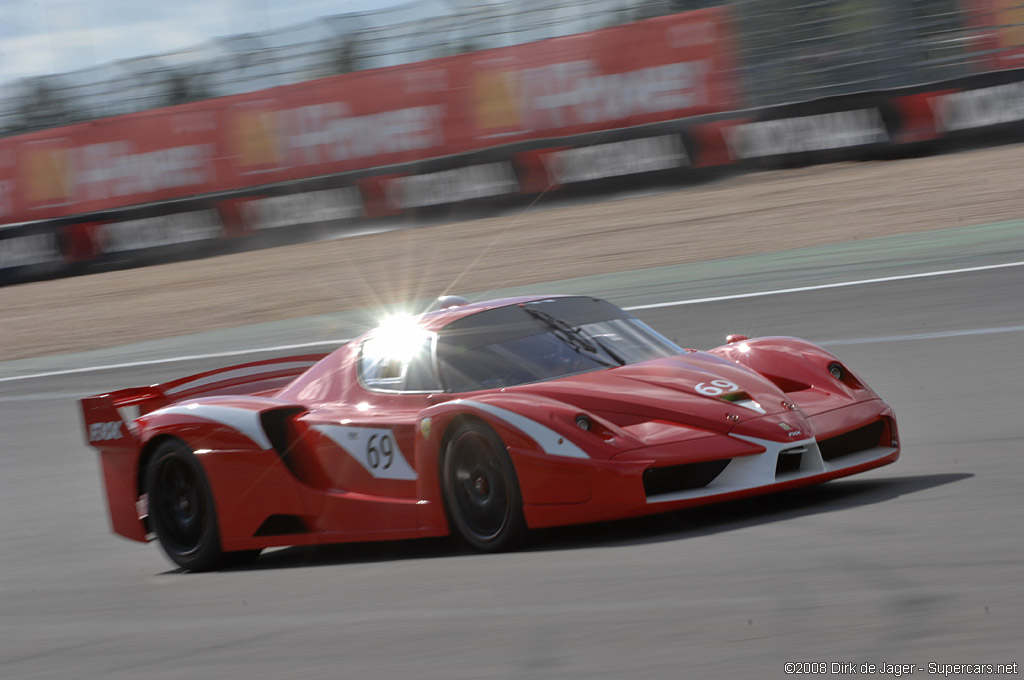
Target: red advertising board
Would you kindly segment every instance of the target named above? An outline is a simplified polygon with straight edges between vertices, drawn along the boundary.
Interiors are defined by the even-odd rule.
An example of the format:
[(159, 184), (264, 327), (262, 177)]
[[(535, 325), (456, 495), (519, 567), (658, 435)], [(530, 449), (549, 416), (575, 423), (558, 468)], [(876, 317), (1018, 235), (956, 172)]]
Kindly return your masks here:
[(984, 70), (998, 70), (1024, 67), (1024, 3), (1020, 0), (961, 0), (968, 13), (970, 23), (976, 28), (979, 43), (975, 50), (984, 54)]
[(666, 16), (582, 34), (383, 69), (364, 71), (258, 92), (94, 121), (0, 140), (0, 224), (62, 216), (437, 157), (524, 140), (592, 132), (733, 109), (737, 106), (731, 29), (725, 7)]

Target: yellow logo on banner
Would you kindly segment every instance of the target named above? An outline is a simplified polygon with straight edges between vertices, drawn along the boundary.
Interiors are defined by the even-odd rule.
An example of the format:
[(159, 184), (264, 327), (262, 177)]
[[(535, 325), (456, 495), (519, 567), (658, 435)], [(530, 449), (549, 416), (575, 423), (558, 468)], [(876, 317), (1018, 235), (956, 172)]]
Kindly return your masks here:
[(997, 23), (1002, 27), (999, 32), (1000, 38), (1000, 46), (1004, 48), (1019, 47), (1024, 47), (1024, 2), (1020, 0), (1000, 0), (998, 7), (998, 16)]
[(233, 149), (241, 166), (245, 167), (278, 165), (280, 159), (275, 124), (276, 115), (273, 111), (251, 110), (237, 112), (233, 121)]
[(63, 201), (71, 197), (72, 189), (69, 156), (69, 150), (65, 148), (36, 148), (24, 150), (21, 160), (21, 178), (24, 184), (26, 198), (32, 203)]
[(478, 128), (484, 130), (518, 128), (520, 124), (517, 102), (516, 83), (512, 80), (516, 72), (505, 70), (484, 70), (475, 74), (473, 85), (473, 100)]

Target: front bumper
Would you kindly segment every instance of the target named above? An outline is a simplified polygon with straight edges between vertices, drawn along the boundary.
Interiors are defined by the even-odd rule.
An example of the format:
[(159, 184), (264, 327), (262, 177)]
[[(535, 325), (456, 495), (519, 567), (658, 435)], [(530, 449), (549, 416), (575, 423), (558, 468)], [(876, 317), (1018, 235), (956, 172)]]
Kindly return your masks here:
[(876, 400), (869, 409), (864, 402), (809, 418), (816, 436), (795, 441), (778, 442), (739, 435), (728, 435), (765, 449), (761, 453), (733, 457), (725, 461), (692, 463), (692, 452), (684, 452), (691, 457), (673, 465), (651, 461), (589, 461), (590, 492), (585, 502), (527, 503), (524, 508), (527, 524), (533, 528), (612, 520), (666, 512), (696, 506), (744, 498), (818, 484), (890, 464), (899, 458), (900, 448), (895, 420), (890, 407)]

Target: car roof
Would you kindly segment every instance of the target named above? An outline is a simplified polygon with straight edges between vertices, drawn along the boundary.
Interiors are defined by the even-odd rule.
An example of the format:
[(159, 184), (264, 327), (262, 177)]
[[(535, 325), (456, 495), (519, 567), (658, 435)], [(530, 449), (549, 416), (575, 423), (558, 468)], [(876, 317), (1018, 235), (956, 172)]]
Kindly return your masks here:
[(534, 295), (500, 298), (496, 299), (470, 303), (428, 313), (422, 316), (419, 321), (420, 325), (426, 330), (436, 332), (454, 321), (489, 310), (512, 305), (550, 299), (582, 296), (552, 295)]

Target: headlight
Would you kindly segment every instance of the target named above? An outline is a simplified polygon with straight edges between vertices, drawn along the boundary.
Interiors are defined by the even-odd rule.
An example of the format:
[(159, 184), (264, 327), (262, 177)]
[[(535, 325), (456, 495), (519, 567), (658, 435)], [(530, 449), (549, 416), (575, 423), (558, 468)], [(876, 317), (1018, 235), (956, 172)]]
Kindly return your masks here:
[(845, 376), (845, 371), (843, 366), (836, 362), (832, 362), (834, 363), (829, 364), (828, 369), (829, 373), (838, 381), (843, 381)]

